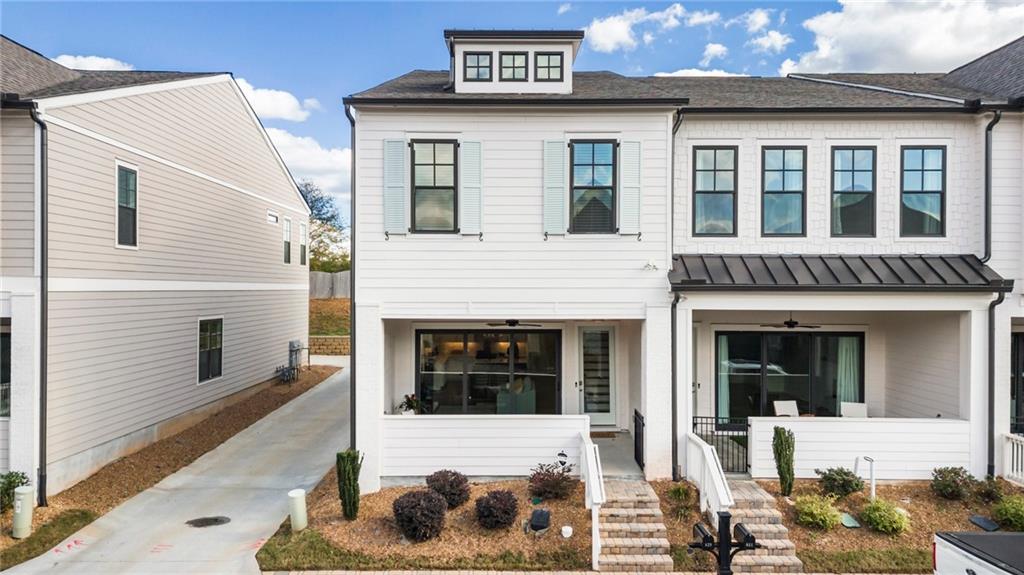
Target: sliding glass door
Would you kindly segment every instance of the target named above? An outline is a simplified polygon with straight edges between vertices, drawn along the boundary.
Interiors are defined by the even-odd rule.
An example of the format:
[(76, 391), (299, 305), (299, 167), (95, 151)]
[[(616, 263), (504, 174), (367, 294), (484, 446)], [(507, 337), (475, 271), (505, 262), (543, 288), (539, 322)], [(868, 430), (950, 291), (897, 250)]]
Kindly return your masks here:
[(863, 333), (774, 332), (717, 332), (716, 337), (716, 415), (721, 418), (739, 418), (774, 415), (773, 401), (796, 401), (799, 413), (823, 416), (836, 416), (840, 414), (840, 402), (863, 402)]
[(1011, 338), (1011, 400), (1010, 404), (1011, 414), (1011, 433), (1024, 434), (1024, 333), (1012, 333)]

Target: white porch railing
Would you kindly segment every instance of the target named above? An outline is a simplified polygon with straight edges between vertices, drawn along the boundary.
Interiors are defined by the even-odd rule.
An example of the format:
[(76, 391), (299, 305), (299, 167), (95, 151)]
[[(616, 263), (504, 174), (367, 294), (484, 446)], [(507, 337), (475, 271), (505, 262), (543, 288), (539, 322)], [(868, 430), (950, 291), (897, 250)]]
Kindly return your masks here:
[(601, 551), (600, 526), (600, 509), (606, 500), (602, 469), (598, 446), (592, 441), (588, 430), (580, 433), (580, 474), (585, 486), (585, 507), (591, 510), (592, 564), (592, 570), (599, 571), (599, 559)]
[(1024, 436), (1009, 434), (1004, 434), (1004, 478), (1009, 481), (1020, 486), (1024, 486)]
[(716, 451), (713, 447), (691, 431), (686, 437), (685, 460), (686, 478), (697, 486), (699, 490), (701, 511), (706, 513), (713, 525), (717, 526), (717, 512), (722, 511), (727, 511), (735, 504), (727, 480)]

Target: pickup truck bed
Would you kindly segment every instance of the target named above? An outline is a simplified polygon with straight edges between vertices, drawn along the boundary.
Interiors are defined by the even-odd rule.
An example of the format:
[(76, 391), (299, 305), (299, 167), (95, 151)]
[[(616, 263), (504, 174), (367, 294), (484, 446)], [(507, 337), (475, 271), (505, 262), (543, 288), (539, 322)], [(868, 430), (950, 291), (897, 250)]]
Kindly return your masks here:
[(947, 532), (936, 533), (936, 537), (953, 546), (1012, 575), (1024, 575), (1024, 533), (1008, 533)]

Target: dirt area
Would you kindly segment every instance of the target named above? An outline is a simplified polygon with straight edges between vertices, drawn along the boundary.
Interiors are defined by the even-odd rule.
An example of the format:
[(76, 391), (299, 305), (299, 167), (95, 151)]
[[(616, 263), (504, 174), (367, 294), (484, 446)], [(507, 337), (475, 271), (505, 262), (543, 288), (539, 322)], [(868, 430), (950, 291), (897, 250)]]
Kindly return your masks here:
[[(315, 366), (302, 370), (298, 380), (289, 384), (274, 384), (214, 414), (182, 432), (159, 441), (135, 453), (112, 462), (88, 478), (55, 496), (50, 497), (46, 508), (38, 508), (34, 516), (33, 532), (65, 511), (84, 510), (100, 515), (187, 465), (273, 411), (321, 382), (339, 369), (331, 366)], [(8, 510), (0, 519), (0, 551), (19, 542), (10, 536), (12, 510)]]
[[(693, 525), (698, 522), (708, 523), (703, 518), (700, 511), (697, 486), (684, 482), (675, 482), (667, 480), (650, 482), (660, 500), (660, 507), (664, 517), (663, 521), (666, 527), (676, 571), (705, 570), (713, 570), (714, 560), (709, 554), (699, 552), (692, 555), (687, 554), (687, 544), (693, 540)], [(674, 501), (668, 494), (672, 486), (680, 484), (689, 486), (690, 496), (685, 505), (681, 505)]]
[(340, 336), (349, 334), (350, 310), (350, 299), (309, 299), (309, 335), (315, 335)]

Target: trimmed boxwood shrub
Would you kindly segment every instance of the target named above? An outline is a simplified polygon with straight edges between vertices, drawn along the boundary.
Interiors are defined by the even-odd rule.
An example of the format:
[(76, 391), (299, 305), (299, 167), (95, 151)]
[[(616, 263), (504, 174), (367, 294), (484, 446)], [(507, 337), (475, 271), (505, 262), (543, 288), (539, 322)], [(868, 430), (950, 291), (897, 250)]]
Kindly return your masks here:
[(976, 481), (964, 467), (941, 467), (933, 470), (933, 478), (931, 484), (931, 488), (934, 493), (943, 498), (953, 500), (963, 500), (969, 495)]
[(909, 517), (898, 509), (894, 503), (879, 498), (866, 505), (860, 514), (861, 520), (870, 528), (885, 534), (895, 535), (900, 534), (909, 529), (910, 525)]
[(1013, 531), (1024, 531), (1024, 495), (1015, 495), (1005, 496), (1002, 500), (993, 507), (993, 518), (1004, 528)]
[(838, 498), (842, 498), (852, 494), (863, 490), (864, 484), (862, 480), (849, 469), (840, 467), (826, 469), (824, 471), (816, 469), (815, 472), (819, 477), (819, 484), (824, 494), (829, 495), (833, 495)]
[(507, 528), (513, 525), (518, 515), (518, 503), (514, 494), (507, 490), (493, 490), (476, 500), (476, 516), (480, 525), (488, 529)]
[(835, 496), (804, 495), (796, 498), (794, 503), (797, 523), (810, 528), (825, 530), (831, 530), (841, 523), (841, 515), (834, 505)]
[(529, 491), (532, 496), (539, 497), (543, 499), (566, 499), (579, 481), (570, 475), (573, 465), (539, 464), (532, 472), (529, 479)]
[(429, 488), (442, 496), (446, 501), (449, 509), (453, 509), (468, 501), (470, 494), (469, 484), (466, 476), (456, 471), (450, 470), (441, 470), (429, 475), (426, 479), (426, 484)]
[(419, 542), (428, 540), (439, 535), (444, 527), (445, 515), (447, 511), (447, 503), (442, 496), (431, 490), (417, 490), (408, 492), (396, 499), (393, 503), (393, 515), (400, 530), (408, 539)]
[(977, 482), (975, 489), (975, 496), (983, 502), (988, 503), (994, 503), (1000, 501), (1003, 497), (1003, 487), (993, 476), (987, 476), (985, 480)]

